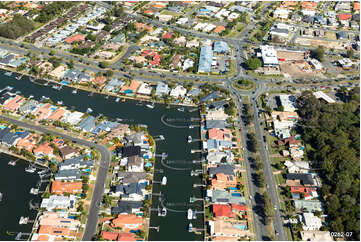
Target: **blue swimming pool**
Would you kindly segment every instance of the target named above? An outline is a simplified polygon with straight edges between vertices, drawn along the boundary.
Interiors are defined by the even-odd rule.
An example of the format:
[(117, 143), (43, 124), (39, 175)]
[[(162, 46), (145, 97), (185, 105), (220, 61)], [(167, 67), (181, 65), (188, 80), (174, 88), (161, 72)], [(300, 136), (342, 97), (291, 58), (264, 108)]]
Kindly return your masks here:
[(59, 83), (66, 85), (68, 85), (68, 82), (66, 81), (62, 81)]
[(239, 229), (245, 230), (247, 227), (244, 225), (235, 225), (236, 228)]

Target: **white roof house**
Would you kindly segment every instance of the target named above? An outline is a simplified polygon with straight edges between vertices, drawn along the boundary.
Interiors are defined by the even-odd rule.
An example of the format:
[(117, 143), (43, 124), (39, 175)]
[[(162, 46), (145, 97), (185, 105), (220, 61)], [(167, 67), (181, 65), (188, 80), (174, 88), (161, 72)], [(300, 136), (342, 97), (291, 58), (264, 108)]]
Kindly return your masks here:
[(58, 195), (52, 195), (48, 198), (45, 198), (43, 199), (40, 207), (43, 208), (44, 208), (49, 211), (59, 208), (66, 208), (73, 209), (77, 200), (77, 197), (73, 195), (68, 196)]
[(178, 85), (176, 87), (171, 90), (170, 95), (170, 96), (175, 98), (184, 97), (187, 91), (186, 88), (182, 87), (184, 86)]
[(311, 65), (316, 69), (314, 70), (322, 70), (323, 66), (321, 62), (316, 59), (310, 59), (310, 61), (309, 61)]
[(296, 106), (295, 97), (292, 95), (279, 95), (279, 97), (281, 104), (283, 107), (285, 112), (294, 112), (296, 110)]
[(277, 52), (274, 48), (273, 46), (266, 45), (262, 45), (261, 47), (260, 45), (262, 59), (263, 61), (264, 66), (278, 66), (278, 63)]
[(288, 18), (289, 13), (290, 12), (286, 9), (277, 8), (273, 13), (273, 15), (275, 18), (286, 19)]
[(152, 90), (152, 87), (148, 85), (150, 84), (144, 82), (144, 83), (141, 84), (137, 92), (139, 94), (146, 95), (150, 95)]
[(182, 66), (183, 71), (184, 71), (192, 67), (193, 67), (194, 63), (195, 62), (191, 59), (189, 58), (185, 60), (183, 64), (183, 68)]
[(65, 116), (64, 121), (65, 122), (66, 122), (72, 125), (76, 125), (78, 123), (82, 120), (82, 116), (85, 114), (77, 111), (71, 113), (70, 113), (69, 113)]
[(187, 23), (188, 22), (188, 18), (179, 18), (176, 23), (176, 24), (183, 25)]
[(307, 231), (310, 230), (319, 230), (322, 226), (322, 224), (321, 219), (316, 216), (312, 213), (303, 213), (302, 216), (302, 220), (303, 224), (302, 228)]
[(316, 91), (318, 92), (314, 92), (313, 95), (318, 99), (322, 99), (326, 101), (328, 103), (335, 103), (335, 100), (323, 92), (321, 91)]

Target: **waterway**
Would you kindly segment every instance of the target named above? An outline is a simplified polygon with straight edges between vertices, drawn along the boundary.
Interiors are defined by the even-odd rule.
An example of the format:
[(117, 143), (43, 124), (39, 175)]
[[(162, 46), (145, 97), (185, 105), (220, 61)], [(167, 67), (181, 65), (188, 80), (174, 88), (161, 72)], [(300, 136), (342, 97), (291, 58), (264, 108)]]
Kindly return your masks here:
[[(64, 87), (60, 90), (53, 89), (51, 84), (48, 86), (39, 85), (29, 81), (28, 77), (24, 77), (20, 80), (6, 76), (1, 71), (0, 76), (0, 87), (1, 89), (9, 85), (15, 88), (13, 91), (21, 91), (21, 95), (28, 97), (32, 94), (37, 101), (43, 96), (50, 97), (54, 102), (61, 101), (71, 109), (84, 112), (90, 107), (93, 111), (92, 115), (96, 116), (102, 114), (111, 120), (122, 119), (122, 123), (135, 124), (143, 124), (147, 125), (149, 131), (152, 136), (163, 135), (166, 141), (157, 141), (157, 155), (164, 152), (169, 155), (162, 163), (160, 156), (156, 160), (155, 168), (156, 170), (154, 180), (161, 181), (162, 177), (166, 176), (168, 181), (166, 187), (159, 184), (154, 184), (153, 192), (157, 193), (162, 192), (162, 198), (160, 202), (159, 196), (153, 196), (153, 208), (165, 206), (169, 209), (166, 217), (158, 217), (158, 212), (152, 212), (150, 223), (152, 227), (159, 227), (159, 233), (154, 229), (150, 229), (149, 240), (203, 240), (203, 233), (197, 234), (188, 232), (188, 226), (191, 221), (194, 228), (203, 228), (203, 214), (198, 214), (197, 219), (192, 221), (187, 220), (187, 209), (191, 208), (199, 211), (203, 210), (203, 205), (200, 201), (193, 204), (188, 203), (190, 196), (201, 197), (202, 188), (193, 188), (194, 183), (198, 184), (202, 182), (200, 177), (191, 177), (190, 173), (192, 169), (201, 169), (201, 164), (192, 164), (192, 160), (200, 160), (199, 153), (191, 154), (191, 149), (200, 149), (200, 142), (187, 143), (187, 138), (190, 134), (193, 138), (199, 138), (200, 132), (198, 127), (189, 130), (188, 126), (192, 120), (199, 118), (199, 111), (191, 112), (187, 111), (193, 108), (185, 108), (185, 112), (181, 112), (177, 110), (180, 107), (172, 107), (168, 109), (165, 105), (157, 104), (154, 109), (150, 109), (143, 105), (137, 105), (137, 101), (129, 100), (117, 103), (114, 97), (110, 97), (106, 100), (104, 95), (96, 94), (90, 97), (88, 92), (78, 90), (77, 94), (72, 93), (72, 88)], [(161, 121), (162, 115), (165, 122), (172, 125), (167, 125)], [(193, 121), (193, 125), (198, 125), (198, 121)], [(4, 226), (0, 221), (0, 228)], [(163, 174), (157, 171), (163, 170)]]
[[(2, 201), (0, 203), (0, 241), (14, 240), (16, 235), (11, 232), (30, 232), (33, 224), (19, 225), (19, 220), (21, 216), (28, 217), (33, 220), (36, 218), (36, 210), (31, 210), (29, 203), (33, 204), (40, 203), (41, 199), (40, 195), (33, 195), (29, 193), (31, 188), (35, 187), (40, 179), (38, 173), (29, 173), (25, 172), (25, 168), (29, 166), (28, 162), (23, 160), (19, 160), (16, 158), (3, 153), (0, 153), (0, 191), (3, 195)], [(15, 167), (7, 164), (10, 160), (18, 160)], [(43, 189), (46, 185), (45, 183), (42, 187)]]

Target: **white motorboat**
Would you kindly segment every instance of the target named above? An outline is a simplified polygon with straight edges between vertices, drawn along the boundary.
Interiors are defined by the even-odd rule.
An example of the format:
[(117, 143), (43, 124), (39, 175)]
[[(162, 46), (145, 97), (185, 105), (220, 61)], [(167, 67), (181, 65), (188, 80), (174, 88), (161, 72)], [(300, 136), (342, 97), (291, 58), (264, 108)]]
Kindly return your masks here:
[(32, 167), (29, 167), (24, 170), (29, 173), (33, 173), (37, 170), (36, 169)]
[(155, 107), (154, 103), (150, 104), (148, 104), (145, 106), (151, 109), (153, 109)]
[(193, 232), (193, 227), (192, 223), (189, 223), (188, 230), (188, 232)]
[(116, 98), (115, 102), (119, 102), (120, 100), (119, 96), (118, 98)]
[(0, 191), (0, 202), (1, 202), (3, 198), (3, 195)]
[(165, 176), (163, 176), (161, 184), (164, 185), (168, 184), (167, 183), (167, 177)]
[(191, 143), (192, 141), (192, 137), (190, 136), (189, 135), (187, 141), (188, 139), (188, 143)]
[(8, 161), (8, 165), (15, 166), (16, 165), (16, 161), (14, 160), (9, 162)]
[(57, 104), (59, 105), (63, 105), (63, 101), (58, 101)]
[(24, 217), (22, 216), (19, 221), (20, 226), (22, 224), (27, 224), (29, 219), (28, 217)]
[(90, 113), (94, 111), (90, 108), (87, 108), (87, 113)]
[(75, 89), (71, 92), (74, 94), (77, 94), (77, 89)]
[(55, 85), (51, 87), (54, 89), (59, 90), (59, 87), (61, 86)]
[(192, 209), (188, 209), (187, 216), (188, 220), (192, 220), (193, 218), (193, 213)]
[(195, 127), (193, 125), (189, 125), (189, 129), (193, 129)]
[(162, 209), (161, 216), (163, 216), (163, 217), (167, 215), (167, 209), (165, 207)]
[(10, 77), (10, 75), (11, 77), (13, 73), (11, 72), (6, 72), (5, 75)]
[(177, 109), (178, 111), (183, 112), (185, 111), (184, 107), (181, 107)]
[(35, 188), (31, 188), (30, 190), (30, 194), (38, 195), (37, 194), (39, 193), (39, 189)]
[(32, 95), (30, 95), (29, 98), (30, 99), (34, 98), (34, 96)]

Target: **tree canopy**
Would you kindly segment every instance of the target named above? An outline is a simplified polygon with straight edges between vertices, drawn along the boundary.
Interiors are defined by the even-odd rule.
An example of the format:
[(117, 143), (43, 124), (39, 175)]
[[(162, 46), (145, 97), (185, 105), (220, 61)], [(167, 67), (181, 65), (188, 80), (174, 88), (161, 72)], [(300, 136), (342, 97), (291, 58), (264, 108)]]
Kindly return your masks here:
[(321, 62), (325, 61), (324, 60), (324, 56), (325, 52), (323, 47), (319, 47), (311, 51), (311, 53), (310, 53), (312, 58), (314, 58), (320, 61)]
[(53, 2), (44, 6), (41, 10), (38, 16), (36, 17), (35, 21), (42, 23), (45, 23), (51, 20), (56, 16), (62, 13), (64, 10), (68, 9), (74, 5), (74, 2), (68, 1), (56, 1), (58, 2)]
[(245, 63), (248, 69), (250, 70), (254, 70), (262, 66), (262, 64), (261, 60), (255, 57), (254, 58), (250, 58), (245, 61)]
[(12, 20), (9, 22), (5, 24), (0, 25), (0, 36), (11, 39), (15, 39), (27, 33), (28, 33), (34, 29), (34, 22), (25, 17), (19, 14), (15, 14)]
[(359, 241), (359, 235), (360, 193), (360, 118), (359, 114), (360, 110), (360, 103), (359, 88), (355, 88), (349, 92), (344, 94), (346, 103), (340, 104), (328, 104), (315, 98), (311, 93), (307, 92), (302, 95), (299, 100), (301, 104), (299, 110), (300, 117), (302, 118), (300, 129), (307, 148), (307, 154), (313, 165), (319, 171), (322, 181), (321, 193), (325, 201), (326, 212), (328, 216), (330, 231), (339, 232), (348, 231), (353, 232), (351, 237), (344, 239), (355, 240)]

